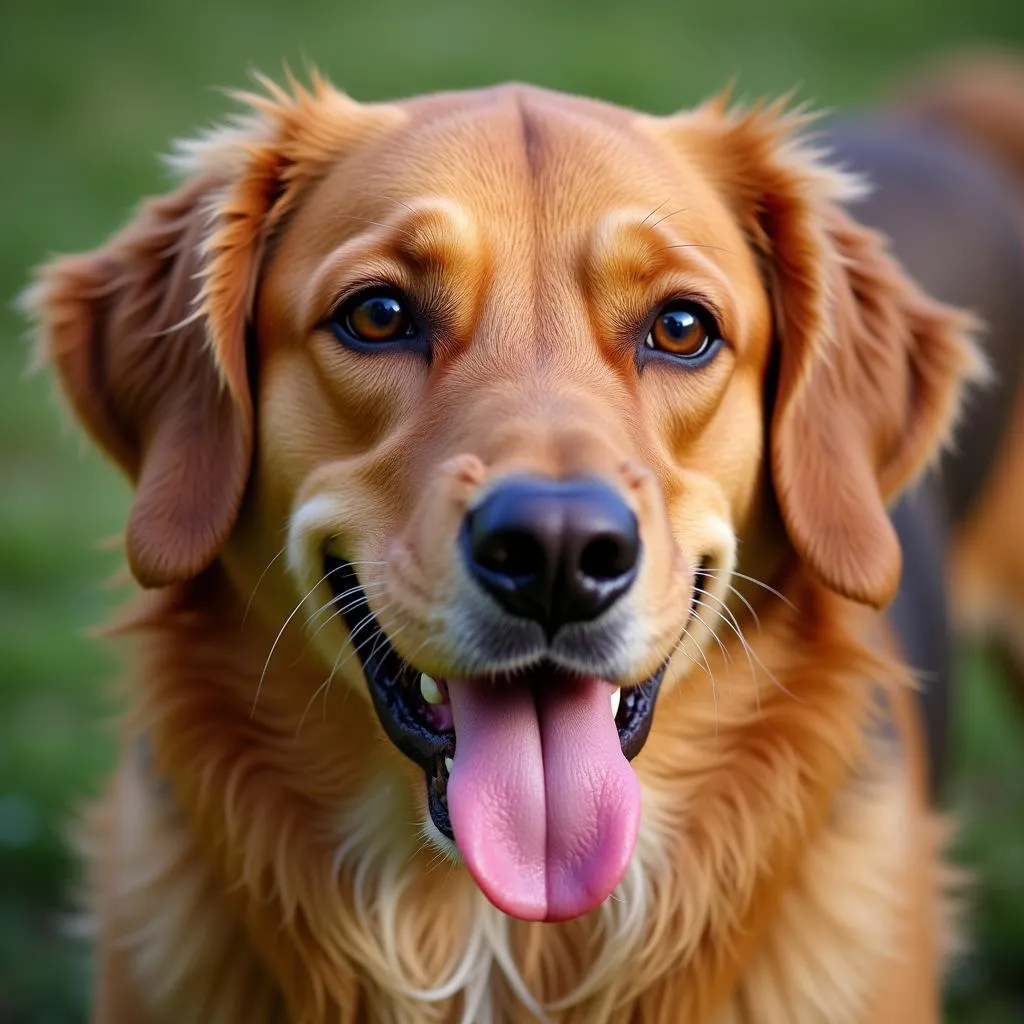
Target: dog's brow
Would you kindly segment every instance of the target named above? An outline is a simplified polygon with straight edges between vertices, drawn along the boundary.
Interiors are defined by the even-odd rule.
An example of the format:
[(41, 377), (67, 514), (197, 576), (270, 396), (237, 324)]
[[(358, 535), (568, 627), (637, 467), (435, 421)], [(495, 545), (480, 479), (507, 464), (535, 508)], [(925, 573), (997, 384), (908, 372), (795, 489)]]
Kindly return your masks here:
[(587, 257), (588, 269), (597, 278), (612, 273), (635, 279), (647, 279), (656, 271), (662, 262), (657, 256), (658, 249), (665, 244), (661, 234), (652, 228), (649, 222), (650, 214), (645, 217), (638, 211), (629, 209), (612, 212), (604, 217), (596, 224), (589, 240)]
[(446, 198), (432, 198), (410, 204), (402, 203), (408, 214), (388, 219), (386, 213), (374, 218), (336, 213), (338, 219), (358, 224), (357, 230), (326, 256), (311, 276), (302, 301), (302, 317), (311, 322), (326, 313), (325, 300), (334, 291), (337, 279), (352, 279), (354, 268), (363, 267), (367, 276), (391, 280), (400, 285), (425, 270), (431, 273), (442, 272), (445, 277), (463, 278), (473, 276), (472, 268), (476, 264), (481, 242), (474, 222), (462, 207)]
[(460, 264), (476, 249), (478, 240), (472, 219), (461, 206), (447, 199), (433, 199), (413, 207), (409, 215), (401, 225), (403, 232), (399, 251), (416, 263), (439, 264)]
[[(693, 241), (684, 235), (685, 240), (681, 241), (676, 229), (661, 226), (688, 208), (681, 205), (652, 222), (650, 212), (644, 217), (640, 210), (626, 209), (615, 211), (607, 215), (597, 223), (588, 241), (585, 266), (594, 281), (607, 280), (613, 277), (620, 281), (645, 282), (672, 267), (672, 250), (691, 250), (730, 253), (725, 247)], [(699, 263), (716, 278), (720, 275), (714, 261), (701, 259)]]

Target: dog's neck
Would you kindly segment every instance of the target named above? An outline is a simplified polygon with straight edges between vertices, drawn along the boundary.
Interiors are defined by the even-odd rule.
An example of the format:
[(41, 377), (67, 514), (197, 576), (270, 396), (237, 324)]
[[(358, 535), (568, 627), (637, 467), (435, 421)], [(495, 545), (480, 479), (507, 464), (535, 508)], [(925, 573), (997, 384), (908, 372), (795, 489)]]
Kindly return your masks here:
[[(634, 861), (616, 896), (588, 917), (556, 926), (512, 921), (490, 907), (462, 871), (429, 849), (417, 831), (419, 774), (384, 741), (367, 701), (323, 689), (324, 673), (301, 643), (282, 637), (269, 666), (266, 658), (277, 631), (252, 613), (216, 568), (194, 583), (145, 599), (126, 628), (150, 634), (139, 679), (136, 730), (153, 744), (151, 776), (166, 780), (168, 794), (149, 793), (164, 826), (197, 838), (183, 856), (192, 871), (203, 871), (219, 897), (194, 911), (232, 920), (218, 932), (246, 948), (254, 977), (270, 970), (293, 1020), (529, 1021), (543, 1012), (558, 1022), (621, 1020), (628, 1006), (644, 1021), (728, 1019), (729, 994), (742, 973), (745, 985), (793, 987), (802, 967), (781, 979), (759, 944), (777, 907), (816, 898), (795, 853), (809, 842), (840, 857), (844, 831), (878, 827), (882, 847), (891, 845), (873, 788), (878, 763), (865, 774), (875, 682), (900, 675), (839, 625), (852, 619), (850, 607), (798, 577), (789, 588), (797, 613), (778, 603), (751, 638), (750, 660), (737, 641), (709, 651), (707, 672), (696, 669), (665, 692), (652, 735), (635, 765), (644, 790), (644, 823)], [(863, 907), (850, 905), (833, 923), (838, 934)], [(863, 987), (847, 978), (843, 988), (852, 1007)], [(787, 1020), (806, 1019), (791, 1005)]]

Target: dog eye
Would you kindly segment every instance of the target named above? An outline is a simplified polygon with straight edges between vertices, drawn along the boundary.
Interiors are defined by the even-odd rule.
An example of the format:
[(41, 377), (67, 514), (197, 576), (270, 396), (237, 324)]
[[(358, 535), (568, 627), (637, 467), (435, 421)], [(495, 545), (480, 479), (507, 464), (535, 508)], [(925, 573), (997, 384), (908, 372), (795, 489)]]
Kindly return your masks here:
[(407, 302), (399, 293), (389, 290), (377, 290), (359, 293), (341, 305), (331, 317), (331, 326), (343, 341), (353, 341), (372, 346), (417, 337), (418, 332)]
[(711, 354), (720, 344), (719, 330), (713, 316), (699, 304), (687, 301), (678, 301), (670, 304), (659, 312), (645, 341), (647, 348), (675, 356), (687, 361), (696, 361)]

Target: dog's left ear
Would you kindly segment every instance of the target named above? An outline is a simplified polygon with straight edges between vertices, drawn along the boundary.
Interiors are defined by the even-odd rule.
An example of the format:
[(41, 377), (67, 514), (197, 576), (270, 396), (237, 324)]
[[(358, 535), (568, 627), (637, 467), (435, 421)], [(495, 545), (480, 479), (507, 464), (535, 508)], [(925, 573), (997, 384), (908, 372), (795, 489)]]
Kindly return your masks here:
[(774, 304), (778, 370), (774, 396), (769, 394), (772, 480), (785, 526), (796, 551), (831, 589), (860, 602), (882, 608), (895, 595), (901, 573), (901, 551), (886, 506), (927, 467), (950, 435), (965, 382), (983, 376), (984, 364), (969, 335), (977, 327), (972, 317), (928, 298), (887, 252), (885, 238), (857, 223), (841, 205), (861, 192), (858, 182), (830, 167), (800, 138), (808, 118), (785, 112), (782, 103), (735, 111), (718, 99), (672, 122), (673, 139), (703, 168), (740, 221), (763, 264)]

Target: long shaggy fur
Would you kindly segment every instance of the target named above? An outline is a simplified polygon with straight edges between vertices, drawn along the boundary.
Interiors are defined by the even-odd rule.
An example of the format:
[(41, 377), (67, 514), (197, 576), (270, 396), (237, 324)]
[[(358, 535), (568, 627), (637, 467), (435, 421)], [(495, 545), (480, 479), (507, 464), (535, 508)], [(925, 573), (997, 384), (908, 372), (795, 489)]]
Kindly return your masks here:
[[(87, 825), (101, 956), (96, 1024), (202, 1021), (206, 1024), (524, 1023), (579, 1024), (776, 1021), (839, 1024), (893, 1020), (910, 1004), (934, 1020), (941, 894), (937, 825), (923, 808), (911, 680), (872, 609), (890, 597), (900, 558), (883, 505), (931, 459), (951, 428), (962, 385), (980, 366), (967, 336), (974, 322), (925, 298), (901, 273), (879, 237), (856, 226), (838, 206), (854, 187), (799, 137), (806, 121), (777, 105), (730, 112), (721, 101), (663, 121), (580, 101), (514, 90), (362, 108), (319, 79), (241, 96), (248, 113), (178, 152), (186, 182), (98, 252), (51, 264), (34, 296), (45, 347), (83, 424), (137, 485), (127, 549), (136, 577), (152, 588), (113, 630), (133, 645), (131, 696), (119, 773)], [(446, 369), (452, 388), (434, 413), (387, 405), (396, 389), (384, 376), (334, 381), (331, 356), (285, 381), (313, 346), (282, 343), (287, 305), (306, 280), (275, 286), (266, 269), (295, 257), (307, 207), (366, 148), (449, 107), (507, 115), (516, 132), (485, 153), (538, 176), (567, 173), (544, 149), (588, 125), (609, 165), (625, 130), (638, 145), (689, 155), (670, 165), (715, 199), (715, 225), (743, 255), (729, 251), (763, 344), (730, 387), (747, 386), (743, 434), (718, 458), (694, 426), (640, 443), (644, 472), (616, 464), (652, 538), (651, 573), (673, 563), (683, 535), (718, 552), (722, 565), (702, 594), (698, 640), (674, 649), (651, 736), (635, 763), (643, 790), (643, 828), (629, 870), (611, 899), (582, 918), (551, 925), (502, 916), (423, 832), (422, 778), (395, 752), (360, 694), (354, 647), (331, 618), (306, 622), (280, 543), (299, 504), (351, 466), (353, 522), (327, 525), (362, 558), (371, 604), (402, 605), (398, 586), (378, 567), (388, 517), (428, 503), (414, 518), (426, 543), (407, 560), (443, 593), (452, 509), (475, 487), (476, 456), (437, 461), (467, 395), (511, 393), (536, 371), (567, 405), (594, 393), (553, 451), (559, 459), (608, 459), (658, 417), (629, 411), (642, 389), (621, 390), (602, 360), (538, 359), (522, 374), (510, 359), (474, 371), (471, 356)], [(374, 161), (357, 191), (390, 204), (364, 222), (382, 233), (392, 228), (413, 248), (426, 222), (436, 247), (455, 254), (468, 246), (429, 188), (423, 204), (392, 198)], [(500, 452), (531, 436), (528, 401), (498, 428), (496, 411), (475, 421)], [(774, 583), (756, 591), (729, 583), (737, 545)], [(471, 286), (494, 280), (495, 267), (481, 259)], [(486, 197), (515, 194), (512, 181), (493, 180)], [(656, 614), (666, 621), (685, 601), (665, 599)], [(326, 680), (320, 649), (339, 648)], [(648, 260), (650, 274), (666, 262), (667, 243)], [(379, 441), (404, 415), (408, 432)], [(318, 610), (323, 580), (305, 596)], [(267, 426), (285, 409), (287, 430)]]

